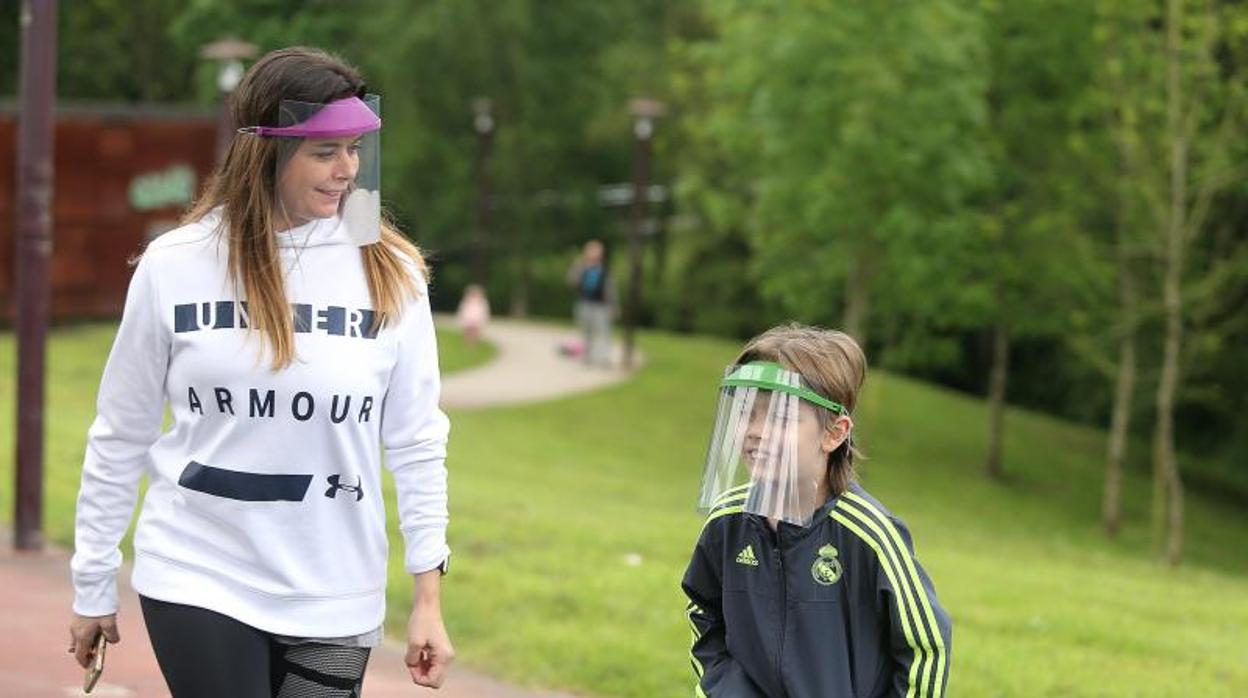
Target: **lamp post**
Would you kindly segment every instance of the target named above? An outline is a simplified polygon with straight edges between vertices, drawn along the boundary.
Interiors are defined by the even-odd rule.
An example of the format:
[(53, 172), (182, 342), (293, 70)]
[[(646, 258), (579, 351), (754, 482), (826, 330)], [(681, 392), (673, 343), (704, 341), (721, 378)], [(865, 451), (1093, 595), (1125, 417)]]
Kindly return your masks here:
[(646, 219), (651, 159), (651, 145), (655, 121), (666, 114), (666, 105), (656, 100), (641, 97), (629, 101), (629, 111), (633, 118), (633, 129), (635, 140), (633, 162), (633, 192), (631, 206), (630, 255), (630, 281), (625, 316), (625, 329), (623, 363), (625, 368), (633, 368), (636, 325), (639, 319), (643, 265), (642, 248), (643, 229)]
[(20, 12), (21, 38), (16, 219), (16, 302), (18, 345), (18, 394), (15, 493), (15, 547), (20, 550), (41, 550), (42, 544), (44, 404), (46, 337), (49, 309), (48, 270), (52, 246), (52, 218), (55, 80), (56, 72), (57, 6), (55, 0), (24, 0)]
[(473, 125), (478, 137), (478, 227), (473, 244), (472, 275), (475, 282), (484, 286), (487, 281), (487, 258), (488, 240), (491, 224), (491, 185), (489, 165), (495, 124), (492, 113), (492, 101), (482, 96), (473, 100), (472, 107), (474, 115)]
[(234, 126), (231, 119), (229, 105), (229, 97), (242, 79), (244, 72), (243, 60), (254, 58), (259, 50), (254, 44), (227, 37), (202, 46), (199, 53), (201, 58), (216, 61), (218, 65), (217, 86), (220, 97), (215, 148), (217, 162), (224, 157), (234, 136)]

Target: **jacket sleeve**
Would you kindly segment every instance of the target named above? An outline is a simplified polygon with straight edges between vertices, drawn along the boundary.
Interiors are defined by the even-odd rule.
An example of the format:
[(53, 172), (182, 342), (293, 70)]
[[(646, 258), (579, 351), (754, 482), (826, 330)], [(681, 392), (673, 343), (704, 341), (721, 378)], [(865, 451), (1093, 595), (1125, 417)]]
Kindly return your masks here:
[(882, 613), (887, 613), (889, 645), (897, 668), (892, 680), (894, 695), (923, 698), (944, 696), (949, 673), (952, 643), (951, 620), (937, 599), (932, 581), (916, 558), (910, 533), (904, 523), (889, 516), (884, 536), (885, 554), (880, 556), (877, 580)]
[(130, 522), (137, 500), (139, 480), (147, 467), (149, 449), (160, 436), (164, 407), (164, 388), (170, 353), (170, 335), (161, 322), (157, 288), (152, 275), (153, 251), (142, 257), (131, 279), (122, 318), (102, 376), (97, 399), (97, 414), (88, 432), (76, 509), (74, 554), (70, 563), (74, 592), (73, 610), (80, 615), (96, 617), (115, 613), (119, 605), (115, 577), (123, 559), (118, 546)]
[(426, 284), (419, 284), (420, 297), (408, 306), (399, 323), (398, 357), (390, 379), (383, 406), (381, 432), (387, 466), (393, 473), (397, 492), (400, 527), (405, 540), (405, 570), (413, 574), (426, 572), (439, 566), (451, 553), (445, 539), (448, 525), (446, 447), (450, 422), (439, 407), (440, 381), (436, 340)]
[(709, 526), (704, 529), (684, 576), (682, 586), (689, 601), (686, 610), (692, 637), (690, 658), (696, 681), (693, 694), (699, 698), (765, 698), (765, 694), (745, 672), (741, 665), (727, 652), (726, 631), (722, 613), (720, 562), (707, 540), (711, 535)]

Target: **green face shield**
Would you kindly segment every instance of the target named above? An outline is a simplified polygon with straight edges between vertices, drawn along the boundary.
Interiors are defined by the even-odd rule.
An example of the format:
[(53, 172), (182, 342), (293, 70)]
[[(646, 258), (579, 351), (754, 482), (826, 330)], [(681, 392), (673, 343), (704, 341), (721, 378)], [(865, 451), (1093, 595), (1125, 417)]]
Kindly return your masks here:
[(826, 436), (828, 423), (837, 416), (848, 414), (844, 407), (814, 392), (797, 373), (772, 362), (761, 361), (730, 367), (721, 383), (719, 402), (704, 469), (698, 506), (707, 511), (726, 506), (742, 506), (747, 512), (801, 526), (808, 524), (814, 511), (822, 504), (820, 494), (826, 494), (827, 466)]

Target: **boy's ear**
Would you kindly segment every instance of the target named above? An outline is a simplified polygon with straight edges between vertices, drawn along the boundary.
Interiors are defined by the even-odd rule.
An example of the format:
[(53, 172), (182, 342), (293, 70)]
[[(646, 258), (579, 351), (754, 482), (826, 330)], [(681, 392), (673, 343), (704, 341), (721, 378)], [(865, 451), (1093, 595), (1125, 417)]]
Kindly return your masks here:
[(842, 415), (838, 415), (833, 421), (829, 423), (823, 434), (821, 449), (827, 453), (831, 453), (841, 446), (844, 441), (848, 438), (853, 426), (852, 420), (848, 416)]

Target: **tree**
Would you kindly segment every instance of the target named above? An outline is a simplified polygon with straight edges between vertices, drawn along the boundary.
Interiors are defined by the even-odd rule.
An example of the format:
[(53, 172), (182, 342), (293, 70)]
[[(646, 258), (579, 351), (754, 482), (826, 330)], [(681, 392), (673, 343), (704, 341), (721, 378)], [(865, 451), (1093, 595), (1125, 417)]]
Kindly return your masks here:
[[(1156, 32), (1141, 31), (1125, 19), (1142, 9), (1138, 3), (1132, 8), (1119, 3), (1103, 3), (1097, 9), (1094, 37), (1099, 66), (1090, 95), (1088, 115), (1098, 148), (1085, 160), (1099, 193), (1110, 203), (1092, 214), (1111, 234), (1104, 239), (1105, 285), (1095, 304), (1099, 307), (1098, 324), (1081, 335), (1083, 356), (1097, 365), (1113, 385), (1102, 504), (1102, 523), (1108, 535), (1116, 536), (1121, 526), (1121, 494), (1138, 373), (1137, 347), (1144, 312), (1139, 267), (1148, 248), (1140, 233), (1150, 224), (1140, 211), (1146, 209), (1147, 189), (1142, 189), (1140, 113), (1150, 108), (1140, 102), (1141, 91), (1148, 90), (1150, 76), (1159, 71), (1162, 45)], [(1107, 340), (1107, 350), (1093, 349), (1096, 339)]]
[[(197, 61), (195, 54), (179, 51), (168, 27), (183, 4), (175, 0), (79, 0), (58, 5), (58, 60), (57, 91), (59, 99), (125, 102), (186, 102), (192, 95), (186, 77)], [(16, 94), (18, 40), (20, 35), (18, 17), (20, 2), (0, 2), (0, 46), (4, 47), (4, 70), (0, 70), (0, 95)]]
[[(982, 124), (984, 82), (981, 38), (977, 15), (959, 3), (943, 1), (881, 5), (811, 0), (803, 3), (755, 2), (706, 3), (705, 10), (712, 32), (687, 48), (705, 102), (684, 106), (699, 115), (685, 118), (701, 142), (715, 144), (684, 170), (685, 194), (701, 202), (706, 224), (721, 220), (740, 227), (752, 250), (747, 273), (766, 299), (809, 321), (837, 323), (866, 343), (873, 305), (910, 316), (913, 302), (930, 306), (960, 295), (957, 276), (939, 264), (965, 248), (976, 224), (964, 204), (985, 176), (983, 152), (976, 137)], [(925, 281), (930, 283), (926, 293), (909, 293)]]
[[(1137, 49), (1123, 54), (1125, 70), (1131, 70), (1137, 81), (1119, 100), (1119, 122), (1127, 167), (1137, 178), (1138, 192), (1154, 233), (1152, 246), (1160, 289), (1158, 337), (1161, 345), (1161, 359), (1154, 397), (1155, 419), (1153, 430), (1153, 537), (1156, 550), (1169, 564), (1178, 564), (1182, 557), (1184, 488), (1177, 457), (1176, 407), (1185, 397), (1185, 350), (1217, 335), (1217, 326), (1196, 321), (1224, 304), (1213, 289), (1226, 289), (1228, 280), (1243, 279), (1232, 267), (1243, 260), (1242, 245), (1227, 257), (1210, 257), (1209, 216), (1242, 170), (1236, 163), (1232, 137), (1244, 127), (1245, 89), (1244, 35), (1248, 28), (1248, 14), (1238, 4), (1207, 2), (1192, 10), (1181, 0), (1167, 0), (1162, 13), (1152, 2), (1110, 6), (1106, 21), (1118, 23), (1121, 31), (1150, 38), (1165, 49), (1159, 52)], [(1163, 70), (1145, 70), (1159, 55)]]
[(493, 291), (522, 293), (522, 283), (543, 254), (561, 254), (590, 237), (611, 237), (613, 214), (599, 207), (595, 192), (601, 183), (627, 180), (631, 127), (625, 105), (633, 90), (662, 90), (665, 80), (661, 66), (663, 25), (681, 4), (572, 2), (428, 0), (417, 5), (391, 2), (376, 11), (360, 29), (371, 49), (364, 64), (386, 95), (395, 127), (387, 136), (385, 175), (394, 185), (396, 211), (423, 242), (448, 259), (465, 258), (476, 222), (476, 138), (471, 105), (476, 98), (487, 97), (492, 101), (495, 124), (491, 170), (494, 229), (488, 251), (505, 275)]
[(1079, 195), (1079, 161), (1070, 146), (1070, 135), (1076, 124), (1076, 104), (1089, 83), (1092, 63), (1089, 30), (1092, 8), (1080, 0), (1047, 1), (1021, 0), (1006, 3), (984, 2), (992, 78), (988, 96), (989, 129), (994, 177), (984, 200), (992, 261), (987, 281), (995, 304), (986, 319), (991, 331), (991, 356), (988, 385), (989, 436), (984, 469), (992, 478), (1004, 477), (1005, 409), (1012, 342), (1019, 336), (1056, 333), (1069, 320), (1067, 298), (1072, 280), (1068, 259), (1081, 231), (1073, 202)]

